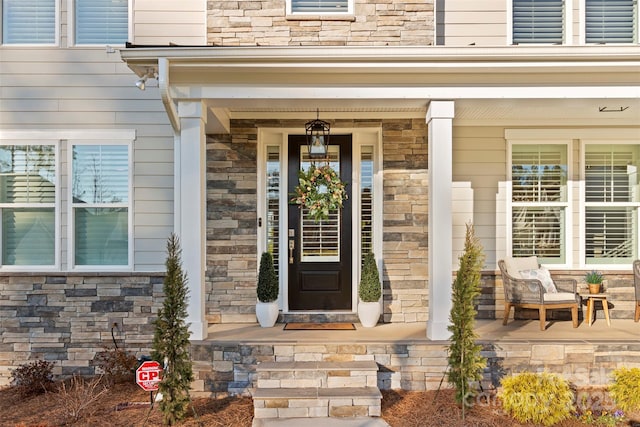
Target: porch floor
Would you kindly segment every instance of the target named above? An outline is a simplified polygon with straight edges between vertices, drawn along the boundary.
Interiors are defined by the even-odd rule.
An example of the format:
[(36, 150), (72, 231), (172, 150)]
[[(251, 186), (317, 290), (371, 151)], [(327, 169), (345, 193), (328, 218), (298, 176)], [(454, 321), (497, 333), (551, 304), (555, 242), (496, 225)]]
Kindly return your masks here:
[[(257, 324), (215, 324), (209, 326), (207, 341), (242, 343), (359, 343), (396, 343), (443, 342), (429, 340), (426, 335), (426, 323), (395, 323), (379, 324), (373, 328), (364, 328), (356, 322), (356, 330), (283, 330), (285, 324), (279, 323), (271, 328), (262, 328)], [(640, 335), (640, 323), (636, 323), (631, 319), (612, 319), (610, 328), (604, 319), (597, 319), (590, 327), (586, 321), (581, 321), (578, 328), (572, 328), (572, 321), (548, 321), (546, 331), (539, 330), (539, 320), (512, 320), (504, 327), (501, 320), (477, 320), (476, 329), (480, 341), (555, 342), (628, 342), (635, 342)]]

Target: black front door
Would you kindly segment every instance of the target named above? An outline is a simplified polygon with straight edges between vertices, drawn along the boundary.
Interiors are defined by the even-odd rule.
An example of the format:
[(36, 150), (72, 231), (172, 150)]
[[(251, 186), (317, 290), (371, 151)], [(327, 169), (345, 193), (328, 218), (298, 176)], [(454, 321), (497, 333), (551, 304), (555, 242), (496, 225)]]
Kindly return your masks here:
[[(348, 197), (344, 202), (343, 209), (330, 212), (329, 219), (316, 222), (311, 218), (297, 205), (288, 205), (288, 243), (287, 254), (289, 270), (288, 297), (290, 310), (352, 310), (352, 294), (351, 195), (351, 135), (331, 135), (329, 149), (330, 166), (339, 173), (341, 180), (347, 183), (346, 189)], [(288, 194), (293, 194), (298, 183), (298, 172), (301, 168), (306, 170), (311, 165), (305, 135), (290, 135), (289, 139), (288, 168)], [(326, 163), (326, 160), (316, 160), (317, 163)]]

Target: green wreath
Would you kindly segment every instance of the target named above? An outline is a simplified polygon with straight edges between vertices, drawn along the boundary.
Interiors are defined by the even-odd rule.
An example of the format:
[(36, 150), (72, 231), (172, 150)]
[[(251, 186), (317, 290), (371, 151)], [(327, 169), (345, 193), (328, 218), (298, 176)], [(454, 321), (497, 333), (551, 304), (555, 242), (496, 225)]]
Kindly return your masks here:
[(290, 202), (296, 204), (308, 209), (308, 215), (313, 218), (315, 222), (328, 219), (330, 211), (338, 209), (343, 207), (343, 201), (347, 199), (346, 189), (346, 185), (329, 165), (319, 166), (312, 164), (307, 171), (301, 169), (298, 173), (299, 183)]

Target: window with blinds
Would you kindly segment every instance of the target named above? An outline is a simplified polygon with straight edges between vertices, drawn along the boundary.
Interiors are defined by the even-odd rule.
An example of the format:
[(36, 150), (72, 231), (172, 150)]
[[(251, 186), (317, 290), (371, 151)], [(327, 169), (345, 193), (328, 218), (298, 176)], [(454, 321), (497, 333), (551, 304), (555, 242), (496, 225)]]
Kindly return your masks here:
[(637, 0), (586, 0), (585, 9), (585, 39), (586, 43), (633, 43), (636, 37), (637, 27)]
[(279, 248), (280, 226), (280, 177), (281, 173), (280, 160), (280, 151), (278, 146), (267, 146), (266, 188), (267, 202), (266, 210), (267, 251), (271, 253), (273, 257), (276, 274), (279, 274)]
[(585, 150), (584, 180), (585, 184), (585, 247), (586, 263), (603, 264), (629, 263), (637, 257), (637, 235), (638, 209), (640, 205), (638, 173), (640, 154), (640, 145), (587, 144)]
[(552, 44), (562, 44), (564, 33), (564, 0), (513, 0), (512, 16), (513, 28), (513, 44), (535, 43)]
[(75, 0), (75, 44), (125, 44), (128, 38), (128, 0)]
[(373, 251), (373, 231), (374, 227), (373, 218), (373, 199), (374, 195), (373, 180), (373, 146), (362, 146), (361, 152), (360, 173), (360, 195), (361, 235), (361, 246), (362, 262), (366, 253)]
[(56, 35), (56, 8), (54, 0), (2, 0), (2, 44), (54, 44)]
[(73, 145), (72, 200), (74, 223), (75, 265), (128, 265), (129, 205), (129, 145)]
[(321, 14), (319, 13), (349, 13), (349, 0), (289, 0), (292, 13)]
[[(302, 212), (303, 217), (301, 225), (302, 262), (335, 262), (340, 260), (340, 237), (341, 217), (342, 209), (330, 210), (328, 219), (317, 222), (308, 215), (308, 209), (303, 207)], [(339, 146), (331, 145), (328, 148), (329, 165), (339, 174), (340, 173), (339, 150)], [(307, 170), (311, 164), (307, 145), (303, 145), (300, 148), (301, 170)]]
[(55, 261), (55, 231), (56, 157), (54, 145), (1, 145), (0, 150), (0, 209), (2, 232), (2, 265), (29, 266), (53, 265)]
[(565, 260), (567, 188), (568, 165), (566, 145), (556, 144), (513, 144), (512, 149), (511, 165), (512, 237), (512, 256), (526, 256), (537, 255), (544, 263), (561, 263)]

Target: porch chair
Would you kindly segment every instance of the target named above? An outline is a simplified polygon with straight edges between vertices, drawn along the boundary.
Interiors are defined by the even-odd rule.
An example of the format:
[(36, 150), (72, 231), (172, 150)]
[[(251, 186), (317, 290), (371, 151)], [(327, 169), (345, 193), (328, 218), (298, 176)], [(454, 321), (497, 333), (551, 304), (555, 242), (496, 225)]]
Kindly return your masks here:
[(539, 309), (540, 328), (543, 332), (546, 328), (546, 310), (565, 309), (571, 309), (571, 315), (574, 329), (578, 327), (578, 309), (580, 298), (576, 291), (577, 287), (576, 279), (552, 279), (547, 269), (540, 267), (536, 256), (519, 258), (506, 258), (498, 262), (502, 277), (505, 297), (505, 305), (503, 325), (507, 324), (511, 308), (514, 307), (514, 313), (516, 307), (534, 309)]
[(634, 321), (637, 322), (640, 320), (640, 260), (635, 260), (633, 263), (634, 282), (635, 294), (635, 301), (636, 299), (635, 308), (635, 312)]

